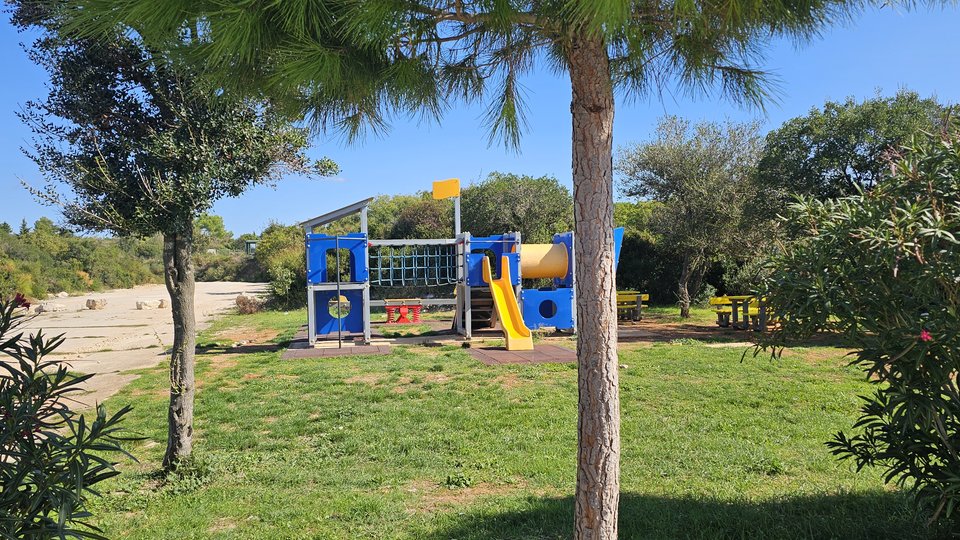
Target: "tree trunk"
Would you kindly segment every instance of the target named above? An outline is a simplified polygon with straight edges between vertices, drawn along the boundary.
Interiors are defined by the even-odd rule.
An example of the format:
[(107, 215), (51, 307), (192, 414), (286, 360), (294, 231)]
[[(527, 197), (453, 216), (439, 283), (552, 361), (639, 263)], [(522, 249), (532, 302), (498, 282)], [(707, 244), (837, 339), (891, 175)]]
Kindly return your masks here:
[(191, 251), (192, 238), (190, 233), (165, 235), (163, 255), (165, 282), (170, 297), (174, 331), (174, 337), (170, 363), (170, 398), (168, 414), (168, 441), (163, 463), (165, 470), (175, 469), (179, 461), (189, 456), (192, 450), (193, 414), (195, 387), (194, 366), (195, 362), (196, 324), (194, 307), (195, 279)]
[(684, 255), (682, 260), (681, 273), (678, 282), (678, 296), (680, 307), (680, 316), (683, 318), (690, 318), (690, 308), (692, 301), (689, 289), (689, 285), (692, 273), (692, 264), (690, 255)]
[(573, 37), (567, 54), (572, 87), (571, 107), (573, 128), (572, 164), (574, 195), (578, 375), (578, 454), (575, 523), (575, 539), (616, 539), (618, 523), (620, 440), (620, 415), (617, 340), (616, 293), (613, 232), (612, 138), (614, 103), (607, 51), (602, 37), (580, 33)]

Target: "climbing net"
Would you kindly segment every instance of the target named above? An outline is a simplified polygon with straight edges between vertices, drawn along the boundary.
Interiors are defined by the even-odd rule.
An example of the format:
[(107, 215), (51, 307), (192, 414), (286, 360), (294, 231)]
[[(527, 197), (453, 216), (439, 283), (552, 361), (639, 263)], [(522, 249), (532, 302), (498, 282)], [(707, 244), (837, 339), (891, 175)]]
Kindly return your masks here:
[(453, 244), (430, 245), (406, 244), (404, 245), (375, 245), (370, 247), (369, 255), (370, 269), (370, 281), (372, 285), (384, 287), (419, 286), (442, 286), (457, 283), (457, 246)]

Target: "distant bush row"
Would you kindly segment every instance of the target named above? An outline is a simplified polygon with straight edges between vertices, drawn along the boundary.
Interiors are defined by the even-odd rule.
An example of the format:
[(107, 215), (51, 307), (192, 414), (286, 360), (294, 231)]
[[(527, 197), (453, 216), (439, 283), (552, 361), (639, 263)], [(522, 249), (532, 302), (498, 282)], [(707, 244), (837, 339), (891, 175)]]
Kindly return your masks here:
[(48, 218), (40, 218), (30, 229), (25, 222), (15, 234), (7, 224), (0, 224), (0, 296), (7, 297), (19, 292), (32, 298), (45, 298), (48, 293), (89, 291), (110, 288), (123, 288), (145, 283), (162, 282), (162, 242), (158, 239), (120, 239), (76, 236), (69, 231), (58, 227)]
[[(7, 223), (0, 223), (0, 297), (8, 297), (19, 292), (31, 298), (42, 299), (62, 291), (73, 293), (132, 287), (137, 285), (163, 282), (162, 254), (163, 244), (159, 236), (141, 239), (78, 236), (47, 218), (40, 218), (31, 228), (25, 221), (16, 232)], [(205, 216), (198, 224), (196, 234), (199, 240), (194, 262), (198, 281), (265, 281), (268, 276), (257, 260), (244, 254), (244, 242), (254, 235), (246, 235), (236, 238), (222, 228), (222, 219), (217, 216)]]

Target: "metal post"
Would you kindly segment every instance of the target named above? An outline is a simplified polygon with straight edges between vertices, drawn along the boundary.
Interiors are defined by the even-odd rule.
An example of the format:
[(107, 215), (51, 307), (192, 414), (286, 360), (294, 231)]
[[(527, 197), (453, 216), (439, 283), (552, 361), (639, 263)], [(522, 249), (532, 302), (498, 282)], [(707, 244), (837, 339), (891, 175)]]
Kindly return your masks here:
[(518, 284), (514, 288), (515, 297), (519, 300), (519, 307), (522, 314), (522, 271), (520, 261), (520, 254), (522, 247), (521, 233), (517, 231), (514, 238), (515, 250), (517, 254), (517, 272)]
[(308, 342), (312, 347), (316, 341), (316, 323), (315, 300), (315, 293), (310, 283), (307, 284), (308, 306)]
[(339, 235), (335, 236), (336, 282), (337, 305), (338, 333), (338, 348), (342, 348), (342, 323), (341, 310), (340, 263), (339, 240)]
[(461, 233), (461, 200), (460, 196), (454, 197), (454, 209), (455, 231), (455, 237)]
[(371, 284), (370, 279), (369, 256), (369, 242), (365, 242), (364, 249), (364, 260), (368, 261), (368, 269), (367, 278), (364, 284), (362, 292), (363, 306), (364, 345), (370, 344), (371, 338), (371, 314), (370, 310), (371, 306), (370, 295), (370, 290)]
[(465, 313), (464, 320), (464, 326), (465, 338), (469, 341), (472, 337), (472, 301), (471, 288), (468, 282), (469, 277), (468, 272), (467, 262), (470, 251), (470, 233), (464, 233), (462, 272), (463, 270), (464, 308)]
[(315, 300), (315, 293), (309, 280), (310, 269), (309, 260), (309, 235), (311, 231), (310, 227), (304, 227), (305, 231), (305, 254), (305, 266), (308, 276), (306, 289), (308, 309), (308, 345), (313, 346), (316, 341), (316, 323)]

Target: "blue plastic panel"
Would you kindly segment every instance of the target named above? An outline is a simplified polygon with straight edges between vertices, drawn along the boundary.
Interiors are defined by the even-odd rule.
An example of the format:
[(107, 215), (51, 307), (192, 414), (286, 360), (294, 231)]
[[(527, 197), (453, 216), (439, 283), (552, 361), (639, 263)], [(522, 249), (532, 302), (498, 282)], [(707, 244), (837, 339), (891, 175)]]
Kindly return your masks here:
[(621, 249), (623, 241), (624, 233), (624, 227), (618, 227), (613, 230), (614, 234), (615, 254), (615, 271), (617, 267), (618, 267)]
[(306, 238), (307, 262), (307, 279), (310, 284), (330, 283), (333, 276), (328, 276), (326, 254), (337, 247), (338, 243), (340, 248), (348, 250), (350, 255), (349, 261), (340, 260), (342, 265), (350, 265), (350, 282), (364, 282), (369, 280), (369, 273), (367, 251), (367, 236), (362, 233), (353, 233), (340, 236), (338, 241), (336, 237), (322, 234), (309, 234)]
[(491, 269), (495, 277), (500, 276), (500, 268), (501, 256), (505, 254), (510, 258), (509, 262), (512, 282), (515, 285), (520, 283), (519, 272), (519, 255), (516, 251), (516, 235), (511, 233), (486, 237), (471, 237), (469, 245), (470, 253), (467, 254), (467, 285), (475, 287), (486, 286), (482, 278), (482, 262), (485, 250), (494, 253), (491, 262)]
[(527, 289), (522, 290), (521, 297), (523, 316), (524, 322), (528, 328), (535, 329), (547, 326), (554, 327), (559, 330), (573, 330), (575, 325), (573, 318), (573, 288), (561, 288), (549, 290)]
[(345, 297), (350, 304), (350, 309), (348, 314), (342, 318), (338, 319), (330, 313), (329, 302), (336, 298), (336, 291), (314, 291), (316, 331), (317, 335), (336, 334), (339, 325), (342, 333), (363, 333), (363, 312), (363, 290), (341, 290), (341, 295)]
[[(563, 244), (567, 250), (568, 261), (574, 261), (573, 247), (574, 237), (573, 232), (559, 233), (554, 235), (553, 240), (553, 244)], [(554, 279), (554, 286), (560, 288), (573, 288), (573, 282), (574, 270), (575, 264), (570, 263), (568, 267), (567, 275), (561, 279)]]

